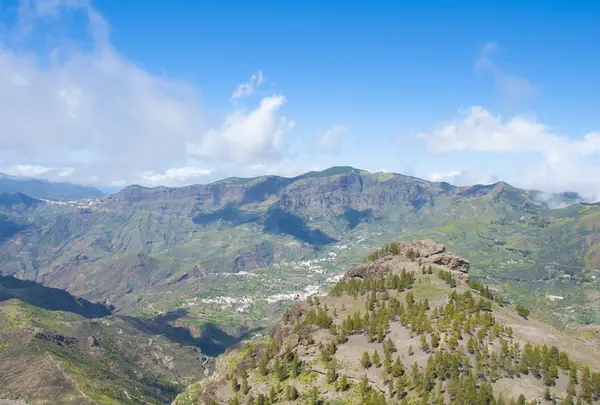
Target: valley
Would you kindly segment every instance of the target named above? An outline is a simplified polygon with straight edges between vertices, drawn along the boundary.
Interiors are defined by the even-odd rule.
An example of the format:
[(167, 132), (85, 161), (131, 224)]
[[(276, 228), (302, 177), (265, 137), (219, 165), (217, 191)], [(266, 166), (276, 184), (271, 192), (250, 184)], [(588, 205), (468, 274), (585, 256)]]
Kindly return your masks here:
[[(469, 280), (481, 282), (506, 301), (506, 307), (521, 304), (532, 310), (532, 318), (523, 331), (537, 321), (534, 334), (547, 327), (553, 334), (583, 347), (595, 347), (600, 305), (600, 205), (581, 203), (579, 195), (568, 193), (552, 195), (518, 189), (503, 182), (484, 186), (457, 187), (390, 173), (372, 173), (348, 167), (336, 167), (291, 178), (268, 176), (249, 179), (233, 178), (210, 184), (174, 188), (129, 186), (116, 194), (77, 200), (36, 199), (22, 194), (0, 194), (0, 269), (5, 289), (0, 289), (5, 325), (12, 325), (10, 334), (2, 336), (3, 341), (19, 342), (0, 349), (7, 365), (29, 353), (45, 353), (50, 357), (28, 354), (52, 373), (55, 383), (28, 392), (17, 388), (32, 372), (5, 369), (0, 376), (11, 382), (12, 399), (34, 398), (32, 391), (52, 389), (55, 384), (69, 386), (70, 398), (55, 398), (56, 403), (81, 403), (82, 392), (93, 399), (88, 403), (170, 403), (179, 393), (183, 399), (213, 372), (215, 358), (217, 376), (224, 351), (244, 340), (259, 342), (269, 337), (291, 307), (317, 296), (324, 296), (354, 266), (362, 266), (371, 251), (391, 241), (421, 240), (445, 244), (448, 250), (469, 260)], [(414, 288), (432, 301), (440, 290), (438, 280), (422, 277)], [(107, 380), (96, 372), (108, 361), (115, 376)], [(87, 344), (102, 335), (100, 350)], [(25, 320), (14, 325), (15, 312)], [(132, 350), (144, 355), (132, 358), (127, 353)], [(58, 336), (75, 343), (66, 346)]]
[[(432, 240), (389, 245), (371, 260), (349, 270), (327, 295), (309, 298), (288, 310), (266, 338), (232, 348), (218, 359), (214, 378), (191, 386), (176, 399), (174, 405), (209, 404), (375, 404), (485, 404), (598, 403), (600, 396), (599, 352), (600, 340), (597, 329), (590, 341), (582, 341), (571, 335), (528, 317), (526, 311), (518, 313), (501, 299), (477, 283), (469, 282), (465, 262), (447, 252)], [(438, 261), (453, 263), (449, 266), (435, 265)]]

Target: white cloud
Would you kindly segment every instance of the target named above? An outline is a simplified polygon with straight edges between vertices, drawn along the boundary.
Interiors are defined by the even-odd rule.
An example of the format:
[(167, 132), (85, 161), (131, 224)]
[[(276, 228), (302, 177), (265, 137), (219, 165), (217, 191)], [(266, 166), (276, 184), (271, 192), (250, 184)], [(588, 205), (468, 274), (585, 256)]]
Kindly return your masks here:
[(435, 172), (431, 173), (426, 177), (430, 180), (434, 182), (447, 182), (453, 184), (455, 184), (458, 177), (462, 175), (463, 171), (459, 170), (453, 170), (455, 171), (443, 172)]
[(247, 166), (245, 172), (245, 176), (273, 175), (276, 175), (286, 177), (294, 177), (299, 175), (307, 171), (302, 167), (295, 163), (278, 163), (276, 164), (256, 164)]
[[(0, 47), (0, 122), (4, 123), (0, 136), (0, 151), (19, 161), (39, 162), (52, 167), (78, 167), (76, 172), (62, 172), (62, 177), (74, 175), (73, 181), (86, 182), (95, 178), (105, 184), (136, 172), (154, 167), (168, 167), (174, 157), (185, 158), (185, 142), (197, 138), (203, 127), (203, 111), (199, 104), (196, 89), (187, 83), (148, 73), (118, 53), (109, 42), (109, 26), (88, 2), (69, 0), (23, 2), (20, 22), (6, 33), (0, 35), (0, 41), (7, 45)], [(15, 36), (36, 32), (39, 20), (43, 19), (44, 34), (52, 40), (52, 32), (47, 30), (51, 21), (60, 26), (67, 8), (70, 19), (75, 14), (87, 22), (92, 38), (81, 39), (92, 43), (92, 51), (56, 39), (52, 50), (45, 53), (35, 52), (19, 44), (28, 42), (22, 36), (15, 40)]]
[(486, 175), (480, 171), (466, 170), (452, 170), (444, 172), (434, 172), (423, 175), (423, 178), (435, 182), (445, 182), (457, 186), (464, 186), (478, 184), (491, 184), (498, 181), (497, 177), (493, 175)]
[(236, 163), (272, 162), (281, 158), (284, 152), (284, 134), (293, 126), (293, 122), (279, 115), (279, 109), (287, 100), (279, 94), (261, 99), (260, 105), (249, 113), (241, 109), (236, 110), (227, 116), (220, 129), (210, 129), (199, 142), (188, 142), (186, 147), (188, 154), (208, 160), (219, 161), (224, 159)]
[(519, 75), (508, 73), (499, 67), (492, 57), (502, 50), (496, 42), (490, 42), (485, 44), (482, 48), (479, 56), (476, 60), (474, 65), (477, 70), (491, 73), (498, 91), (506, 98), (515, 101), (520, 101), (537, 94), (539, 90), (537, 86), (532, 83), (527, 79)]
[(348, 130), (348, 126), (338, 124), (321, 134), (318, 140), (317, 145), (321, 150), (326, 151), (330, 151), (335, 150), (339, 148), (341, 144), (341, 135)]
[[(539, 123), (534, 115), (517, 115), (505, 121), (500, 115), (495, 115), (481, 107), (471, 107), (458, 112), (463, 116), (457, 119), (442, 124), (429, 133), (418, 133), (417, 136), (425, 141), (428, 150), (434, 153), (442, 153), (464, 151), (502, 153), (531, 153), (540, 157), (539, 161), (532, 160), (533, 167), (526, 173), (512, 180), (516, 184), (529, 187), (540, 187), (549, 191), (559, 191), (570, 190), (600, 195), (600, 184), (598, 184), (596, 174), (600, 174), (600, 166), (597, 159), (593, 163), (590, 158), (600, 154), (600, 132), (592, 132), (579, 139), (554, 133), (549, 126)], [(442, 178), (444, 174), (437, 173), (438, 178)]]
[(550, 133), (547, 126), (537, 122), (536, 117), (531, 115), (516, 115), (507, 122), (503, 122), (501, 116), (493, 114), (478, 105), (466, 109), (458, 110), (462, 117), (453, 121), (442, 124), (430, 133), (420, 133), (416, 135), (426, 140), (428, 149), (434, 152), (443, 152), (463, 150), (490, 151), (502, 152), (513, 151), (529, 151), (534, 150), (541, 151), (556, 147), (556, 143), (565, 140), (555, 135)]
[[(137, 174), (145, 173), (151, 182), (185, 182), (193, 179), (182, 172), (163, 170), (187, 165), (190, 155), (213, 161), (234, 171), (242, 169), (235, 164), (260, 163), (272, 164), (285, 155), (284, 135), (294, 123), (278, 114), (285, 100), (282, 95), (266, 96), (257, 108), (250, 110), (239, 104), (226, 117), (219, 129), (209, 130), (196, 88), (187, 82), (148, 72), (118, 52), (110, 42), (110, 26), (88, 0), (34, 0), (21, 3), (16, 24), (0, 31), (0, 121), (4, 124), (0, 135), (0, 156), (4, 166), (14, 166), (26, 161), (31, 166), (54, 168), (44, 172), (28, 172), (54, 180), (111, 185), (141, 181)], [(253, 94), (265, 81), (262, 71), (257, 71), (247, 83), (238, 87), (231, 98), (238, 99)], [(77, 32), (68, 32), (74, 18), (81, 19), (90, 35), (84, 38)], [(29, 36), (43, 36), (48, 47), (29, 48)]]
[(14, 165), (3, 168), (0, 169), (0, 172), (13, 176), (26, 177), (37, 177), (41, 175), (45, 174), (53, 170), (50, 168), (38, 165), (31, 165), (25, 164), (23, 165)]
[(66, 178), (70, 177), (74, 174), (75, 170), (75, 168), (71, 167), (66, 167), (57, 172), (57, 176), (61, 178)]
[(253, 94), (256, 90), (263, 82), (263, 73), (259, 70), (258, 72), (252, 75), (248, 83), (243, 83), (238, 86), (233, 92), (231, 96), (231, 101), (238, 98), (247, 97)]
[[(213, 172), (213, 169), (208, 169), (186, 166), (188, 167), (172, 168), (168, 169), (163, 173), (158, 173), (154, 171), (149, 171), (139, 174), (139, 179), (141, 179), (143, 184), (152, 185), (171, 185), (175, 186), (184, 184), (188, 184), (195, 179), (208, 176)], [(114, 185), (123, 185), (121, 184), (113, 184)]]
[(122, 180), (114, 180), (109, 183), (109, 186), (116, 187), (122, 187), (127, 185), (128, 184), (126, 180), (120, 179)]

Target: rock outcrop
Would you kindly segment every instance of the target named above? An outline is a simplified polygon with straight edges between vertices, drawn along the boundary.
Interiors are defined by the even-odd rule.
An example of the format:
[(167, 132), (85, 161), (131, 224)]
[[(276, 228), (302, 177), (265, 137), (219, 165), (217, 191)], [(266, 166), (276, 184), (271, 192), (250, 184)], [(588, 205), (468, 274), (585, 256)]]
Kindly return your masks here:
[(397, 272), (406, 266), (407, 261), (415, 262), (419, 264), (433, 264), (445, 267), (449, 270), (454, 273), (457, 278), (464, 281), (468, 280), (468, 274), (470, 263), (467, 259), (462, 258), (447, 251), (444, 245), (435, 242), (434, 240), (427, 239), (425, 240), (419, 240), (403, 242), (397, 242), (398, 250), (384, 254), (380, 259), (353, 267), (345, 274), (345, 278), (359, 277), (361, 278), (379, 276), (385, 276), (393, 272)]

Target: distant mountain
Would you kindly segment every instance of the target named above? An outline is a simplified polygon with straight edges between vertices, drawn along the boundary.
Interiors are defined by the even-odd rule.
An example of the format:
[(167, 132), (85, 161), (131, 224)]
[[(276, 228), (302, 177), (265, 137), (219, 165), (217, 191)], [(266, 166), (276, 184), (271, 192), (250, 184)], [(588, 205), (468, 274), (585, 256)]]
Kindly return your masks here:
[[(55, 403), (169, 403), (186, 383), (204, 378), (204, 365), (231, 345), (275, 324), (291, 305), (325, 289), (342, 278), (345, 270), (360, 263), (373, 248), (390, 240), (434, 239), (470, 261), (469, 279), (482, 282), (510, 301), (527, 305), (535, 316), (561, 325), (599, 323), (600, 204), (583, 204), (575, 193), (549, 194), (516, 188), (506, 183), (460, 187), (392, 173), (372, 173), (349, 167), (336, 167), (291, 178), (268, 176), (253, 178), (230, 178), (210, 184), (175, 188), (130, 186), (113, 195), (75, 201), (39, 199), (20, 193), (0, 194), (0, 272), (4, 275), (0, 292), (0, 379), (0, 397), (35, 404), (36, 398), (62, 392), (55, 387), (65, 387), (65, 397), (49, 397)], [(585, 345), (595, 345), (595, 329), (579, 325), (567, 330), (582, 332), (576, 338), (557, 329), (531, 330), (530, 336), (555, 336), (559, 341), (586, 340)], [(445, 299), (436, 280), (426, 280), (414, 289), (416, 298)], [(323, 372), (328, 370), (314, 368), (301, 378), (307, 388)], [(506, 314), (510, 325), (530, 326), (499, 308), (498, 319)], [(463, 263), (457, 257), (437, 257), (442, 266)], [(366, 307), (350, 295), (345, 309)], [(36, 386), (28, 383), (39, 370), (45, 370)], [(112, 314), (92, 320), (103, 308), (113, 309)], [(512, 381), (500, 376), (500, 387), (510, 387)], [(563, 371), (556, 387), (567, 386)], [(23, 361), (33, 366), (14, 372)], [(75, 300), (60, 289), (83, 298)], [(226, 359), (242, 359), (240, 352)], [(250, 383), (258, 389), (259, 376)], [(375, 264), (385, 268), (385, 258)], [(484, 375), (492, 381), (486, 364)], [(202, 391), (202, 383), (193, 386)]]
[(97, 197), (103, 195), (101, 191), (94, 187), (84, 186), (63, 182), (52, 182), (45, 180), (10, 176), (0, 173), (0, 194), (5, 193), (13, 194), (14, 193), (21, 193), (34, 198), (40, 198), (62, 200), (73, 200), (91, 197)]
[[(457, 187), (393, 173), (371, 173), (350, 167), (336, 167), (291, 178), (268, 176), (253, 178), (230, 178), (210, 184), (175, 188), (130, 186), (115, 194), (88, 201), (42, 201), (17, 197), (0, 197), (0, 272), (65, 290), (87, 299), (114, 306), (123, 313), (148, 315), (185, 308), (190, 313), (176, 322), (199, 332), (208, 318), (235, 334), (238, 327), (260, 327), (275, 319), (291, 298), (323, 285), (348, 265), (359, 263), (365, 252), (388, 239), (433, 238), (473, 260), (472, 276), (503, 290), (509, 298), (531, 300), (531, 305), (564, 322), (599, 322), (596, 272), (600, 264), (600, 206), (579, 204), (579, 196), (572, 193), (551, 195), (516, 188), (506, 183)], [(549, 299), (545, 296), (559, 296), (563, 299)]]

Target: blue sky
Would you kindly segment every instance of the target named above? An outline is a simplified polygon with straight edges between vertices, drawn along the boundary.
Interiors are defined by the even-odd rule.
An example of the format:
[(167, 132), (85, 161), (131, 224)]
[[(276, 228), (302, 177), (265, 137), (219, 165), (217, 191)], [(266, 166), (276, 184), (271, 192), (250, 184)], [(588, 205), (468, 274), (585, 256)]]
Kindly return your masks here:
[(2, 3), (0, 49), (0, 123), (0, 172), (58, 179), (115, 188), (129, 183), (177, 185), (206, 182), (227, 176), (290, 175), (334, 165), (350, 165), (372, 171), (382, 170), (465, 184), (505, 180), (519, 186), (554, 191), (569, 189), (600, 197), (600, 74), (600, 6), (597, 2), (467, 1), (451, 2), (433, 1), (259, 2), (225, 1), (138, 2), (63, 0)]

